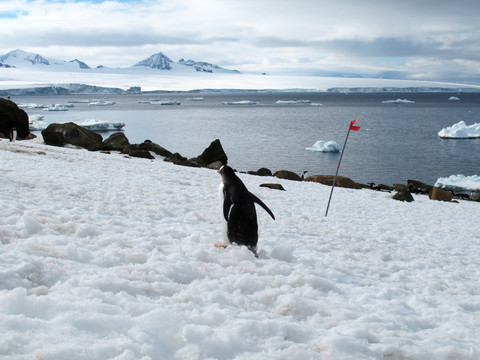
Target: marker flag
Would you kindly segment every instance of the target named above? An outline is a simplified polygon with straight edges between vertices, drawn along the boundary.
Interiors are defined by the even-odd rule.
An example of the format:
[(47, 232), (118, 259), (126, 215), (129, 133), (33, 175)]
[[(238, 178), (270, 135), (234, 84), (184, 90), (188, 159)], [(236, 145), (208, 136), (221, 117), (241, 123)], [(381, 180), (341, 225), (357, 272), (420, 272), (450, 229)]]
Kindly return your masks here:
[(356, 131), (360, 130), (361, 127), (357, 125), (354, 125), (358, 122), (358, 118), (350, 122), (349, 130), (348, 130), (343, 147), (341, 152), (339, 161), (337, 167), (332, 186), (328, 202), (327, 207), (325, 214), (325, 216), (327, 216), (333, 192), (336, 182), (340, 166), (343, 155), (349, 135), (349, 134), (351, 130)]
[(361, 127), (359, 126), (355, 126), (355, 125), (358, 121), (358, 119), (354, 119), (356, 120), (351, 121), (350, 125), (349, 130), (358, 131), (359, 131)]

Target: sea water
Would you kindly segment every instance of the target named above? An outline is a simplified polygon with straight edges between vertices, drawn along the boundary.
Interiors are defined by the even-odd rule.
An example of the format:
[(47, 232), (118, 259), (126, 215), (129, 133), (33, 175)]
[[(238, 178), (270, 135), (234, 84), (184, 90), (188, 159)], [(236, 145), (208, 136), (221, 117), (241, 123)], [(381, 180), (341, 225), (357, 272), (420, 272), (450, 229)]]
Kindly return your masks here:
[[(42, 114), (46, 123), (76, 121), (92, 119), (125, 123), (124, 131), (131, 143), (139, 143), (148, 139), (171, 151), (190, 158), (200, 155), (213, 140), (220, 139), (229, 160), (229, 165), (240, 171), (256, 170), (265, 166), (273, 171), (288, 170), (301, 174), (306, 171), (306, 176), (317, 174), (335, 174), (341, 154), (306, 151), (318, 140), (334, 141), (343, 146), (350, 122), (358, 117), (361, 128), (359, 132), (350, 132), (339, 173), (361, 183), (381, 183), (391, 185), (413, 179), (432, 184), (440, 177), (461, 174), (468, 176), (480, 174), (480, 139), (468, 140), (445, 140), (438, 137), (438, 131), (461, 120), (469, 125), (480, 121), (480, 94), (420, 93), (378, 93), (374, 94), (315, 92), (239, 92), (174, 93), (108, 96), (102, 99), (115, 102), (112, 106), (93, 106), (81, 100), (99, 100), (99, 95), (77, 95), (46, 97), (15, 97), (16, 103), (65, 104), (74, 101), (74, 107), (62, 112), (42, 111), (38, 109), (25, 109), (29, 115)], [(147, 102), (156, 99), (175, 99), (181, 105), (154, 105)], [(240, 101), (245, 105), (226, 105)], [(448, 100), (454, 95), (460, 100)], [(102, 133), (105, 139), (111, 133)]]

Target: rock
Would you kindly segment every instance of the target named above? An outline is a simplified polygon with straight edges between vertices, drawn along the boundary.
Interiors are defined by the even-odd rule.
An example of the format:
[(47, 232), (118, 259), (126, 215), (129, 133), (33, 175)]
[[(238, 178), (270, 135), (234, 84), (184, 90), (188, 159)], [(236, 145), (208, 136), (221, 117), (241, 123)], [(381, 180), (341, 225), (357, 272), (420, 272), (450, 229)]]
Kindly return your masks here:
[(164, 161), (171, 162), (177, 165), (192, 167), (199, 167), (199, 166), (189, 161), (188, 160), (186, 157), (184, 157), (178, 153), (175, 153), (165, 158)]
[(149, 140), (145, 140), (143, 143), (139, 144), (131, 144), (129, 147), (130, 151), (141, 150), (152, 152), (160, 156), (165, 157), (171, 156), (172, 154), (171, 152), (156, 144)]
[[(341, 176), (337, 176), (336, 182), (335, 186), (340, 187), (355, 189), (361, 189), (362, 187), (363, 186), (359, 184), (350, 179), (351, 178)], [(306, 178), (306, 181), (317, 182), (325, 185), (332, 186), (334, 178), (334, 175), (314, 175)]]
[(381, 191), (386, 191), (390, 192), (394, 190), (394, 188), (393, 186), (389, 186), (384, 184), (381, 184), (375, 185), (375, 183), (368, 183), (368, 188), (372, 190)]
[(412, 193), (429, 194), (433, 186), (414, 180), (407, 180), (407, 186), (408, 190)]
[(394, 194), (392, 198), (399, 201), (403, 201), (410, 202), (414, 201), (414, 200), (410, 192), (406, 186), (397, 184), (395, 187), (396, 192), (397, 190), (396, 194)]
[(130, 146), (130, 143), (128, 139), (123, 132), (118, 132), (113, 134), (110, 137), (104, 141), (103, 142), (103, 149), (107, 151), (122, 151), (126, 148)]
[(88, 130), (72, 122), (62, 124), (50, 124), (46, 129), (42, 131), (42, 135), (46, 144), (61, 147), (69, 144), (83, 148), (92, 151), (102, 150), (102, 136), (90, 130)]
[(150, 152), (146, 150), (132, 150), (128, 152), (128, 155), (132, 157), (142, 158), (149, 159), (154, 159), (154, 155), (153, 157)]
[(194, 158), (192, 158), (188, 159), (188, 161), (200, 167), (208, 167), (208, 165), (202, 158), (196, 157)]
[(224, 165), (226, 165), (228, 161), (228, 158), (224, 151), (220, 141), (219, 139), (216, 139), (204, 150), (202, 154), (197, 157), (200, 158), (207, 164), (210, 164), (219, 161)]
[(12, 128), (15, 128), (17, 131), (17, 139), (20, 140), (24, 139), (29, 138), (30, 133), (29, 128), (29, 121), (27, 113), (21, 109), (12, 101), (0, 98), (0, 132), (3, 138), (9, 138)]
[(450, 191), (444, 190), (438, 187), (432, 187), (429, 193), (429, 198), (432, 200), (445, 201), (449, 202), (452, 201), (453, 197), (453, 193)]
[(280, 190), (285, 191), (285, 190), (281, 184), (269, 183), (264, 183), (266, 184), (261, 184), (260, 187), (264, 187), (272, 189)]
[(286, 170), (281, 170), (274, 173), (273, 176), (278, 178), (296, 181), (303, 181), (301, 177), (297, 174), (293, 172)]
[(248, 174), (260, 176), (273, 176), (273, 175), (270, 169), (266, 168), (260, 168), (259, 170), (255, 171), (251, 171), (247, 172)]

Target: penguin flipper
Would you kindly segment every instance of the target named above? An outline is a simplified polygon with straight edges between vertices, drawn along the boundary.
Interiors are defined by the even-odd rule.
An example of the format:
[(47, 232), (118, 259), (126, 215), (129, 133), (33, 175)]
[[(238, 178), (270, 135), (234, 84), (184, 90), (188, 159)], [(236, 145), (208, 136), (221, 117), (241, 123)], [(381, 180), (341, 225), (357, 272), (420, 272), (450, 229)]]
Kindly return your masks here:
[(232, 200), (231, 199), (228, 195), (225, 195), (224, 201), (223, 204), (223, 214), (226, 221), (228, 221), (231, 208), (233, 204)]
[(275, 221), (275, 217), (271, 210), (256, 196), (254, 194), (250, 193), (250, 195), (253, 201), (260, 205)]

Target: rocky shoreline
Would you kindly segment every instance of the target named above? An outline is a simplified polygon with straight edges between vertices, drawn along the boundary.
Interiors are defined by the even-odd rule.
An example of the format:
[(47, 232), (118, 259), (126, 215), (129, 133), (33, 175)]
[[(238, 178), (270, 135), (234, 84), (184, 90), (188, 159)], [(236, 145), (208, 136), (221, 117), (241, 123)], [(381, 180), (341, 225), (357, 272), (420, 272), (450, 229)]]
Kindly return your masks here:
[[(47, 145), (58, 146), (72, 145), (92, 151), (100, 151), (106, 153), (117, 151), (127, 156), (150, 159), (155, 159), (154, 154), (163, 157), (165, 161), (171, 162), (177, 165), (195, 167), (203, 167), (213, 169), (218, 169), (229, 161), (219, 139), (214, 140), (198, 157), (188, 158), (178, 153), (173, 153), (159, 145), (147, 140), (140, 144), (131, 144), (123, 132), (115, 133), (105, 140), (98, 133), (84, 128), (71, 122), (61, 124), (50, 124), (42, 133), (44, 141)], [(414, 180), (408, 180), (406, 184), (396, 184), (392, 186), (381, 184), (360, 184), (347, 177), (338, 176), (335, 186), (356, 189), (369, 189), (377, 191), (395, 192), (392, 199), (409, 202), (414, 201), (412, 194), (419, 194), (428, 195), (430, 199), (451, 202), (457, 199), (480, 201), (480, 195), (471, 193), (471, 195), (459, 194)], [(6, 138), (14, 127), (17, 131), (17, 140), (23, 140), (30, 139), (36, 137), (28, 130), (28, 115), (14, 103), (10, 100), (0, 99), (0, 138)], [(252, 175), (278, 178), (296, 181), (307, 181), (320, 183), (332, 187), (334, 175), (315, 175), (307, 177), (288, 170), (282, 170), (274, 172), (266, 168), (261, 168), (255, 171), (247, 171)], [(260, 185), (272, 189), (285, 190), (281, 184), (270, 183)]]

